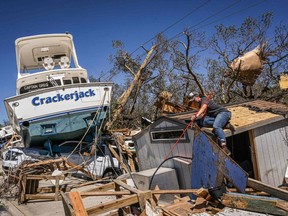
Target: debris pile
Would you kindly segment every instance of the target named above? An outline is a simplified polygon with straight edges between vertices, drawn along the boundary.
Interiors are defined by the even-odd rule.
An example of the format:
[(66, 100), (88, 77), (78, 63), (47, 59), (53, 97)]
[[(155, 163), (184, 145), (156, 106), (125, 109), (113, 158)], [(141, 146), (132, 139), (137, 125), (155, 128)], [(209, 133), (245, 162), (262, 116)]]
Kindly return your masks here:
[[(186, 216), (201, 213), (205, 213), (212, 215), (223, 212), (225, 207), (231, 208), (232, 216), (234, 210), (237, 211), (243, 210), (266, 214), (287, 215), (288, 210), (287, 205), (287, 201), (271, 197), (266, 193), (261, 194), (253, 189), (247, 189), (248, 194), (230, 192), (236, 189), (226, 189), (222, 187), (212, 190), (208, 190), (204, 188), (196, 189), (174, 190), (162, 190), (157, 187), (153, 190), (142, 191), (128, 185), (126, 181), (114, 180), (113, 182), (96, 187), (92, 189), (81, 192), (77, 191), (66, 193), (61, 193), (63, 206), (64, 206), (66, 215), (98, 215), (106, 213), (110, 215), (131, 215), (180, 216)], [(113, 196), (115, 199), (100, 203), (87, 207), (86, 198), (95, 196)], [(175, 200), (171, 203), (162, 203), (160, 197), (164, 194), (180, 194), (181, 196), (175, 195)], [(195, 196), (195, 199), (191, 199), (191, 196)]]

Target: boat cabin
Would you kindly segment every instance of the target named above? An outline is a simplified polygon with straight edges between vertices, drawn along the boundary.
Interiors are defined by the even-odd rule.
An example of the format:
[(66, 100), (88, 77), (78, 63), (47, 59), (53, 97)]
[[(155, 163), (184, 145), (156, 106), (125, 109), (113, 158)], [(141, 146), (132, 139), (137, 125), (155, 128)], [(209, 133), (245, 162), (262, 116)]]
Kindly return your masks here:
[(78, 63), (77, 57), (71, 35), (67, 34), (54, 34), (50, 35), (41, 35), (30, 37), (25, 37), (17, 39), (15, 43), (16, 45), (16, 56), (18, 73), (18, 77), (16, 85), (18, 95), (21, 94), (36, 90), (55, 86), (59, 86), (82, 83), (89, 83), (87, 71), (81, 67)]

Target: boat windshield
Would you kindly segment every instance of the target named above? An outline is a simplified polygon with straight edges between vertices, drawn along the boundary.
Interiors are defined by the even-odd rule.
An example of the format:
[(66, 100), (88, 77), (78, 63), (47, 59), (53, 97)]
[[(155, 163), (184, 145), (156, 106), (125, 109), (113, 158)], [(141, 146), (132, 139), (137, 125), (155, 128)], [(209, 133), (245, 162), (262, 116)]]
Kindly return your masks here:
[(72, 84), (83, 83), (87, 83), (87, 81), (85, 78), (81, 77), (74, 77), (68, 78), (66, 77), (62, 79), (53, 79), (53, 82), (52, 80), (41, 82), (31, 84), (22, 86), (20, 89), (20, 94), (21, 94), (33, 91), (40, 89), (49, 88), (49, 87), (67, 85)]

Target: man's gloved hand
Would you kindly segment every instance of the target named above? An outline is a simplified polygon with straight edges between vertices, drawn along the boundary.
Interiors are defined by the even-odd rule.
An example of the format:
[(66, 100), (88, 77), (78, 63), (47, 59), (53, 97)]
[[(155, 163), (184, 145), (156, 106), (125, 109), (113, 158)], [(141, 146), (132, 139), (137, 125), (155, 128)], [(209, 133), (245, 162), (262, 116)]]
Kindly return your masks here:
[(191, 117), (191, 121), (193, 121), (193, 123), (196, 119), (197, 121), (197, 117), (196, 114)]

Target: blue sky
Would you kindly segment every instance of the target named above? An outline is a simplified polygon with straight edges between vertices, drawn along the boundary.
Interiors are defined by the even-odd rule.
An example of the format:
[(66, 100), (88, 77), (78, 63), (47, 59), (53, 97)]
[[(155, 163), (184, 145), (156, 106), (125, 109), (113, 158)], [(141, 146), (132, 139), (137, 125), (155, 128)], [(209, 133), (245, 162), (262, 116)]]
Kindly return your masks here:
[[(32, 0), (0, 0), (0, 56), (1, 72), (2, 76), (0, 80), (1, 91), (0, 92), (0, 123), (7, 118), (3, 101), (7, 97), (15, 96), (15, 91), (17, 72), (15, 57), (15, 40), (20, 37), (41, 34), (70, 32), (73, 35), (79, 62), (82, 67), (87, 69), (89, 74), (97, 78), (102, 72), (106, 72), (112, 67), (108, 61), (109, 55), (113, 53), (112, 44), (112, 40), (122, 40), (127, 48), (128, 52), (132, 52), (160, 32), (190, 13), (187, 17), (167, 30), (165, 34), (170, 38), (183, 31), (186, 27), (190, 27), (206, 19), (217, 12), (223, 11), (208, 20), (203, 24), (212, 22), (235, 12), (236, 14), (220, 21), (220, 22), (205, 26), (200, 30), (210, 32), (216, 24), (222, 23), (225, 25), (239, 24), (248, 16), (257, 17), (266, 12), (273, 12), (274, 16), (274, 23), (278, 24), (281, 20), (287, 24), (288, 20), (287, 16), (288, 0), (244, 0), (240, 1), (234, 0), (127, 0), (53, 0), (46, 1)], [(221, 11), (229, 5), (235, 5), (228, 10)], [(148, 50), (151, 46), (151, 43), (144, 44)], [(194, 12), (193, 10), (206, 3), (203, 7)], [(246, 8), (246, 10), (240, 13), (236, 11)], [(253, 7), (249, 7), (259, 2), (261, 3)]]

